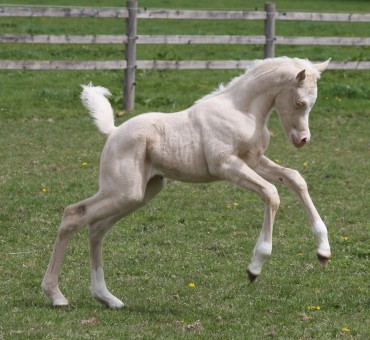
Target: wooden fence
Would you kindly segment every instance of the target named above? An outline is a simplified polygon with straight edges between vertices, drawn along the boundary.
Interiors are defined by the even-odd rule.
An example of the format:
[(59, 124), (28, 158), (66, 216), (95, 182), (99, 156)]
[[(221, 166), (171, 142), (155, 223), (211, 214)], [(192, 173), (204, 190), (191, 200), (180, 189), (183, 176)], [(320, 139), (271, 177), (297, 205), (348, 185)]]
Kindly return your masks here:
[[(83, 17), (106, 18), (121, 18), (126, 19), (126, 35), (47, 35), (11, 34), (0, 34), (0, 43), (43, 43), (66, 44), (125, 44), (125, 60), (109, 61), (54, 61), (36, 60), (30, 61), (0, 60), (0, 69), (29, 69), (33, 70), (58, 69), (68, 70), (95, 69), (125, 69), (124, 86), (124, 104), (126, 111), (134, 108), (135, 84), (135, 69), (237, 69), (249, 67), (251, 60), (212, 60), (204, 61), (186, 60), (182, 61), (160, 60), (136, 60), (136, 44), (257, 44), (264, 45), (264, 58), (274, 57), (275, 44), (292, 45), (321, 45), (370, 46), (370, 37), (295, 37), (275, 36), (275, 24), (277, 20), (329, 21), (338, 22), (370, 22), (370, 14), (277, 12), (273, 3), (265, 3), (265, 11), (209, 11), (187, 10), (154, 10), (137, 7), (137, 1), (129, 0), (126, 8), (57, 8), (35, 7), (0, 7), (0, 16), (15, 17)], [(136, 35), (137, 19), (201, 19), (224, 20), (264, 20), (264, 34), (256, 36), (234, 36), (165, 35)], [(356, 69), (361, 70), (370, 69), (370, 62), (333, 62), (329, 64), (329, 69)]]

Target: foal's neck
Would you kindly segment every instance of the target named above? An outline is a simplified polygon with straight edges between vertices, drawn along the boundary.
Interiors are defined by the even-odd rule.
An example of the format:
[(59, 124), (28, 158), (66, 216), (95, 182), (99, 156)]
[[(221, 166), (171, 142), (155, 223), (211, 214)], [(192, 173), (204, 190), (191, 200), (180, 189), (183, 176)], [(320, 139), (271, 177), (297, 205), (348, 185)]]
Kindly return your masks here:
[(241, 78), (239, 84), (236, 83), (233, 87), (232, 92), (232, 99), (235, 105), (240, 111), (244, 112), (248, 115), (252, 115), (256, 117), (256, 121), (259, 121), (262, 125), (266, 125), (269, 117), (269, 114), (274, 105), (275, 96), (277, 95), (278, 89), (272, 82), (270, 77), (257, 77), (245, 75), (246, 79)]

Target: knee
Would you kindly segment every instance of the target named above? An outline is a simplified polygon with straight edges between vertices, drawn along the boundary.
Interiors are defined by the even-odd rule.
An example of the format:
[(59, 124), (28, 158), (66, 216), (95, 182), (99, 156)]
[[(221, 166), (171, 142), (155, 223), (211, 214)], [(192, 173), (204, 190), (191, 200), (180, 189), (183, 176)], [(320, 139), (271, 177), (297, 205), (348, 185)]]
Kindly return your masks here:
[(300, 192), (307, 191), (307, 184), (306, 182), (300, 173), (296, 170), (290, 170), (289, 176), (289, 180), (291, 186), (295, 186), (297, 190), (302, 191)]
[(81, 203), (77, 203), (79, 204), (74, 204), (69, 206), (65, 208), (63, 218), (80, 218), (85, 216), (86, 214), (86, 208), (85, 204)]
[(275, 186), (273, 185), (266, 187), (264, 191), (264, 200), (265, 204), (270, 205), (272, 209), (276, 211), (279, 208), (280, 204), (280, 198), (277, 190)]
[(66, 208), (65, 208), (63, 216), (62, 221), (59, 228), (59, 234), (62, 234), (69, 233), (75, 230), (85, 224), (86, 224), (85, 219), (86, 221), (86, 206), (83, 204), (78, 204), (76, 205), (71, 205)]

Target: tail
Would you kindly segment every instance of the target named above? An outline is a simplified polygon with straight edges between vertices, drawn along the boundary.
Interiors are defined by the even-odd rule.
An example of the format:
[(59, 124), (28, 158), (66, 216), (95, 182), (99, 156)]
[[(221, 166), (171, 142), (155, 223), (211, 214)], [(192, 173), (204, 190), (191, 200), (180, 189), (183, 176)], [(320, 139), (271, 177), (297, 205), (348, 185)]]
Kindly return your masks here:
[(94, 87), (92, 83), (87, 84), (89, 85), (81, 85), (83, 89), (80, 97), (84, 106), (89, 112), (92, 117), (95, 121), (95, 123), (99, 130), (104, 134), (109, 136), (116, 128), (114, 124), (114, 117), (113, 110), (111, 105), (106, 97), (110, 96), (111, 94), (108, 89), (98, 86)]

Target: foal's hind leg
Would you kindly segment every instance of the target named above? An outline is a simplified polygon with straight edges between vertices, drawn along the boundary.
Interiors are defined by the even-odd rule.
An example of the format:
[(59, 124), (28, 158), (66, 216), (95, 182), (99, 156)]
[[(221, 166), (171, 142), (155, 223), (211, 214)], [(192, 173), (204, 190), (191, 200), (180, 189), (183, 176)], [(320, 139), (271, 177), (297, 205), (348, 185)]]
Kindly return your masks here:
[(132, 205), (127, 205), (119, 214), (94, 223), (89, 225), (89, 238), (90, 250), (91, 272), (91, 289), (93, 297), (102, 303), (112, 308), (119, 308), (123, 307), (123, 303), (109, 292), (106, 286), (104, 276), (102, 254), (102, 249), (104, 238), (114, 223), (126, 216), (130, 213), (143, 206), (158, 194), (165, 185), (165, 179), (159, 176), (157, 176), (149, 180), (142, 201)]
[(45, 295), (51, 299), (54, 306), (59, 306), (68, 305), (68, 301), (61, 292), (58, 286), (58, 280), (65, 252), (68, 244), (71, 238), (77, 230), (86, 224), (98, 220), (117, 213), (116, 209), (109, 198), (105, 197), (98, 193), (98, 194), (86, 200), (69, 206), (65, 209), (61, 224), (60, 224), (52, 256), (50, 261), (42, 283), (42, 289)]
[(90, 252), (91, 274), (91, 292), (94, 298), (111, 308), (119, 308), (123, 307), (123, 302), (111, 294), (108, 290), (105, 283), (104, 277), (102, 255), (102, 247), (105, 235), (106, 235), (115, 222), (125, 215), (125, 214), (107, 218), (89, 225), (89, 238)]
[(54, 306), (59, 306), (68, 305), (68, 301), (61, 292), (58, 286), (58, 278), (60, 271), (65, 251), (70, 240), (74, 233), (86, 223), (86, 207), (84, 201), (76, 204), (68, 206), (65, 210), (58, 232), (52, 256), (50, 261), (42, 283), (42, 289), (44, 294), (52, 300)]

